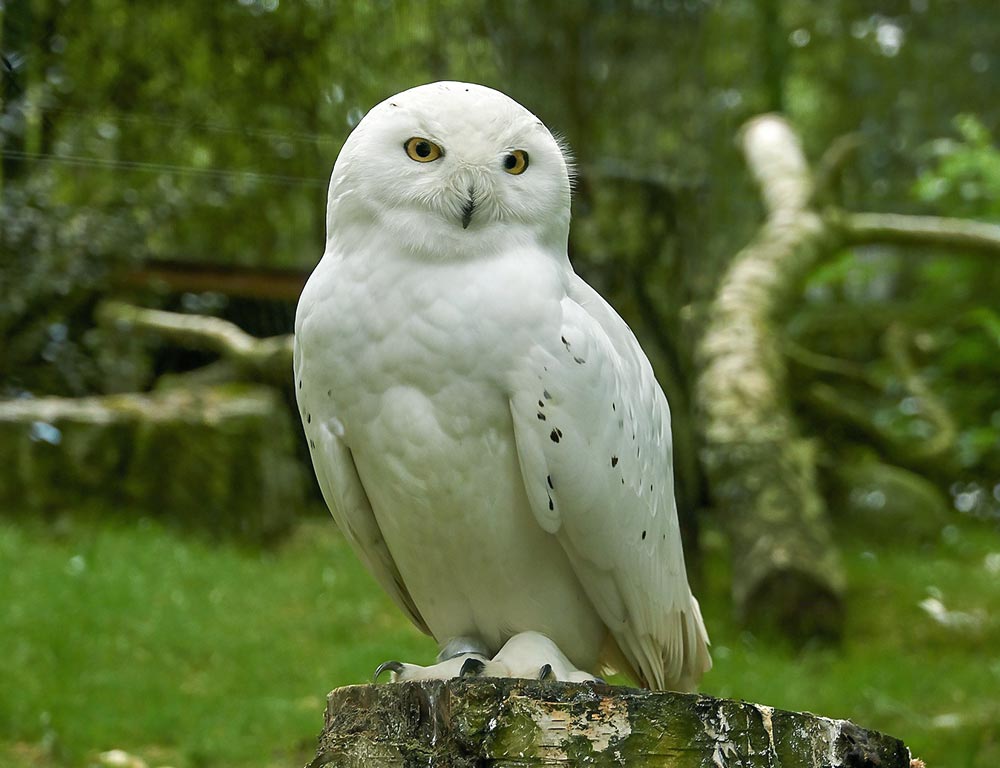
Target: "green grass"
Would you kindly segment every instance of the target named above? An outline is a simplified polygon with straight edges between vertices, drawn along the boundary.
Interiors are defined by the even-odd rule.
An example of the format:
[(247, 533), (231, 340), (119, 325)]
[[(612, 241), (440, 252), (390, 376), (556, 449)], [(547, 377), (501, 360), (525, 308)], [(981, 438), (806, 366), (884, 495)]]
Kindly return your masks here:
[[(264, 552), (232, 544), (216, 545), (143, 521), (46, 524), (0, 521), (0, 766), (88, 766), (102, 750), (120, 748), (145, 758), (151, 766), (287, 766), (307, 762), (320, 729), (324, 695), (330, 687), (365, 681), (378, 662), (390, 658), (430, 661), (434, 645), (414, 630), (366, 575), (328, 519), (309, 520), (276, 550)], [(1000, 557), (1000, 531), (969, 521), (957, 521), (935, 545), (878, 545), (856, 533), (842, 542), (851, 582), (846, 635), (842, 646), (796, 649), (742, 632), (729, 618), (725, 558), (719, 535), (707, 532), (703, 603), (713, 638), (716, 666), (701, 686), (704, 692), (850, 719), (903, 738), (933, 768), (992, 768), (1000, 764), (1000, 574), (991, 568)], [(974, 618), (972, 627), (951, 628), (934, 621), (918, 604), (930, 595)]]
[(149, 524), (78, 524), (58, 533), (48, 526), (0, 523), (0, 763), (32, 765), (43, 756), (52, 765), (85, 765), (98, 752), (117, 747), (144, 757), (153, 765), (191, 766), (258, 766), (303, 764), (314, 749), (327, 690), (338, 685), (365, 681), (379, 661), (397, 657), (432, 657), (434, 644), (411, 627), (363, 571), (328, 518), (303, 524), (297, 533), (273, 553), (227, 545), (217, 546)]

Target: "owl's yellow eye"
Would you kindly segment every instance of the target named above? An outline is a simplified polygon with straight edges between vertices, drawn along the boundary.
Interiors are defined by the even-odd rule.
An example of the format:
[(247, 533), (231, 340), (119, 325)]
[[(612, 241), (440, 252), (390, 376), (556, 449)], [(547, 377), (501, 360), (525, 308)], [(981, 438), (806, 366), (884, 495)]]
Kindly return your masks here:
[(443, 155), (442, 149), (436, 144), (427, 139), (419, 137), (412, 137), (405, 142), (404, 147), (407, 154), (412, 160), (423, 163), (434, 161)]
[(503, 167), (506, 172), (513, 175), (518, 175), (522, 173), (527, 169), (529, 162), (529, 158), (528, 153), (522, 150), (514, 150), (505, 156), (503, 162)]

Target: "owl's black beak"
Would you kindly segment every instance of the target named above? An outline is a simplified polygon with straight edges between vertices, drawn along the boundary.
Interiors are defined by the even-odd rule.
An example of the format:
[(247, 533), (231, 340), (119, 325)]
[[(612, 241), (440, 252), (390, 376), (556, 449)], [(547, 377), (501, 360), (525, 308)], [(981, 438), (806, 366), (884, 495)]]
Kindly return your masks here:
[(471, 221), (472, 216), (474, 212), (476, 203), (473, 191), (474, 190), (470, 189), (468, 198), (463, 205), (462, 214), (462, 223), (463, 229), (467, 229)]

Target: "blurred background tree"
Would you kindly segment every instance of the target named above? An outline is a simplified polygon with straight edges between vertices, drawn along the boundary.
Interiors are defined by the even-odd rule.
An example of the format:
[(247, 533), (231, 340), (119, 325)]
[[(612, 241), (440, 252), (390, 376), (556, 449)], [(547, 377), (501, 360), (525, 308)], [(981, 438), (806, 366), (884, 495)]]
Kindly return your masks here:
[[(721, 274), (761, 221), (762, 208), (735, 140), (741, 124), (758, 113), (781, 110), (796, 128), (814, 165), (842, 135), (854, 134), (853, 151), (828, 180), (824, 201), (852, 210), (939, 214), (1000, 222), (1000, 10), (994, 0), (829, 0), (597, 0), (575, 3), (469, 0), (336, 2), (105, 0), (0, 1), (0, 334), (0, 398), (91, 394), (150, 388), (159, 374), (201, 367), (212, 355), (160, 349), (148, 360), (139, 345), (94, 327), (93, 310), (102, 297), (131, 295), (162, 308), (223, 316), (258, 336), (288, 333), (298, 288), (323, 251), (326, 181), (341, 144), (368, 108), (394, 92), (435, 79), (473, 80), (500, 89), (521, 102), (566, 139), (578, 165), (571, 250), (576, 269), (615, 305), (638, 334), (673, 405), (679, 502), (690, 542), (710, 502), (695, 424), (695, 348)], [(792, 403), (806, 433), (819, 441), (822, 488), (839, 520), (927, 542), (955, 520), (978, 520), (992, 530), (1000, 519), (1000, 275), (995, 258), (945, 248), (848, 247), (816, 265), (783, 331)]]
[[(992, 2), (885, 2), (878, 6), (847, 0), (821, 4), (778, 0), (602, 2), (545, 5), (517, 2), (280, 3), (269, 0), (129, 3), (104, 0), (90, 4), (34, 0), (5, 5), (2, 21), (4, 64), (2, 119), (4, 226), (4, 326), (12, 335), (0, 370), (7, 395), (23, 390), (79, 393), (94, 383), (78, 338), (88, 301), (119, 269), (157, 262), (308, 271), (322, 250), (325, 180), (342, 141), (370, 105), (410, 85), (450, 76), (474, 80), (510, 92), (566, 138), (579, 166), (572, 247), (576, 267), (620, 308), (650, 352), (676, 413), (680, 490), (685, 510), (705, 501), (689, 413), (692, 343), (721, 269), (752, 231), (760, 211), (733, 138), (746, 118), (769, 109), (787, 113), (816, 158), (842, 133), (859, 133), (861, 148), (839, 177), (840, 201), (852, 208), (995, 217), (997, 171), (990, 137), (999, 119), (996, 11)], [(917, 259), (882, 249), (843, 256), (840, 274), (826, 266), (808, 296), (862, 318), (893, 300), (909, 306), (940, 344), (959, 318), (952, 303), (959, 300), (988, 340), (999, 274), (989, 261), (948, 253)], [(283, 306), (239, 306), (228, 313), (254, 332), (277, 333), (290, 328), (290, 294)], [(972, 411), (956, 415), (979, 435), (961, 437), (960, 444), (981, 446), (997, 435), (979, 397)], [(849, 358), (878, 359), (880, 352), (860, 344), (851, 326), (828, 341), (850, 345)], [(65, 363), (57, 376), (46, 366), (56, 352)]]

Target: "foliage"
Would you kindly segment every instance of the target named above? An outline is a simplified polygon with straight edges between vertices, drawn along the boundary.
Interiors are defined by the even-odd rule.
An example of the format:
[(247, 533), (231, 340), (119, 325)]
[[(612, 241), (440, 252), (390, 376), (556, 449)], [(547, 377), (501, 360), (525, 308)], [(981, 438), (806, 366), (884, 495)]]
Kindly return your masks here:
[[(872, 423), (898, 445), (929, 440), (939, 428), (930, 416), (937, 405), (953, 420), (956, 433), (953, 448), (932, 465), (916, 467), (950, 491), (956, 510), (978, 517), (1000, 519), (1000, 370), (1000, 315), (996, 298), (1000, 293), (1000, 274), (992, 258), (969, 253), (924, 249), (867, 248), (844, 252), (815, 271), (807, 287), (807, 300), (790, 326), (791, 335), (815, 351), (855, 365), (855, 375), (846, 378), (806, 371), (800, 366), (796, 373), (803, 381), (828, 380), (872, 412)], [(953, 123), (958, 136), (930, 140), (918, 154), (924, 163), (910, 189), (913, 199), (935, 214), (996, 220), (1000, 215), (1000, 152), (982, 121), (971, 115), (959, 115)], [(927, 394), (915, 393), (906, 383), (907, 374), (887, 353), (887, 328), (904, 328), (914, 373), (924, 382), (936, 403), (928, 403)], [(858, 437), (838, 435), (830, 447), (843, 455)], [(815, 428), (829, 431), (828, 414), (823, 414)]]
[(106, 339), (89, 330), (91, 307), (122, 267), (138, 262), (143, 250), (134, 243), (134, 222), (129, 209), (107, 210), (62, 203), (55, 198), (52, 178), (43, 176), (7, 186), (0, 202), (0, 255), (0, 336), (6, 340), (0, 349), (0, 396), (9, 396), (28, 390), (80, 395), (101, 387), (102, 357), (95, 350)]
[(928, 166), (922, 170), (913, 187), (913, 193), (916, 199), (956, 215), (1000, 221), (1000, 150), (994, 144), (990, 132), (979, 118), (970, 114), (961, 114), (954, 119), (954, 127), (959, 136), (958, 140), (947, 138), (932, 141), (923, 153), (929, 160)]

